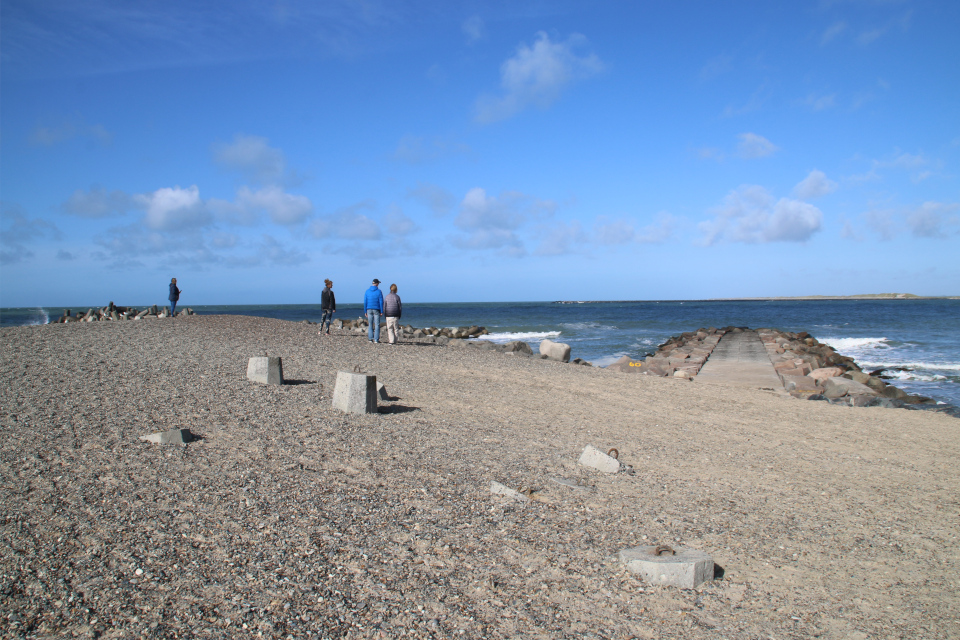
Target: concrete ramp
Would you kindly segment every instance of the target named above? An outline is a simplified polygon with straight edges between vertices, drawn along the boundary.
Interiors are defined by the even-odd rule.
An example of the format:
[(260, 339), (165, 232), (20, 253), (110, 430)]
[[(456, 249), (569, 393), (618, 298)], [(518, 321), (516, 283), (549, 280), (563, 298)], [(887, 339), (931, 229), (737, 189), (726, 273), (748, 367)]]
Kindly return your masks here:
[(699, 383), (720, 384), (741, 387), (767, 389), (786, 393), (763, 344), (756, 332), (752, 330), (725, 333), (694, 380)]

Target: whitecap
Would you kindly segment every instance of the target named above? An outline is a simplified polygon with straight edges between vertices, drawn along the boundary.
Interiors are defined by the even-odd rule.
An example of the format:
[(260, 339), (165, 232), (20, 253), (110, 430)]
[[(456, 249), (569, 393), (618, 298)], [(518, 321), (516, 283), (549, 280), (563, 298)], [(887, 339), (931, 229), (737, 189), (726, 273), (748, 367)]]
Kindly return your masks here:
[(529, 342), (533, 341), (538, 342), (544, 339), (551, 339), (561, 336), (561, 331), (548, 331), (546, 332), (512, 332), (492, 333), (478, 337), (477, 340), (486, 340), (498, 343), (504, 343), (517, 340), (522, 341)]
[(886, 337), (875, 338), (869, 337), (867, 338), (825, 338), (820, 340), (821, 343), (826, 344), (832, 347), (837, 351), (841, 353), (868, 349), (887, 348), (891, 347)]

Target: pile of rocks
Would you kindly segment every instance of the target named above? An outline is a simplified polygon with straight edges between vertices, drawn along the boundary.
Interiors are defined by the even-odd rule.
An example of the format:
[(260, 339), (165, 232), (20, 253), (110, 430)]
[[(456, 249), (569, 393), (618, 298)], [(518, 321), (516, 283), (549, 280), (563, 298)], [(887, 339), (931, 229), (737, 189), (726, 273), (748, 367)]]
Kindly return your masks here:
[[(171, 317), (169, 306), (160, 308), (156, 305), (139, 310), (132, 307), (117, 306), (111, 301), (108, 306), (96, 309), (91, 308), (74, 316), (69, 309), (65, 309), (63, 315), (52, 323), (57, 323), (130, 320), (139, 320), (145, 318), (160, 318)], [(179, 312), (177, 316), (195, 315), (190, 307)]]
[(911, 395), (881, 379), (882, 370), (867, 373), (863, 372), (853, 359), (838, 353), (828, 345), (820, 343), (806, 332), (793, 333), (764, 328), (757, 331), (786, 390), (793, 396), (856, 406), (877, 406), (900, 407), (906, 405), (936, 405), (936, 401), (925, 396)]
[(744, 329), (733, 327), (719, 329), (712, 327), (701, 328), (694, 332), (686, 332), (670, 338), (658, 347), (656, 353), (647, 355), (644, 361), (633, 360), (627, 356), (608, 366), (607, 369), (628, 373), (635, 373), (663, 377), (671, 376), (676, 377), (691, 378), (697, 375), (705, 362), (724, 334), (731, 331), (740, 331)]
[[(421, 328), (416, 328), (409, 324), (400, 326), (401, 338), (412, 339), (418, 339), (430, 337), (444, 337), (450, 339), (459, 339), (474, 338), (490, 333), (486, 328), (477, 326), (440, 328), (435, 327)], [(355, 333), (365, 333), (369, 325), (366, 317), (359, 317), (353, 320), (337, 320), (335, 326), (340, 329), (351, 330)], [(382, 324), (381, 331), (385, 328)]]

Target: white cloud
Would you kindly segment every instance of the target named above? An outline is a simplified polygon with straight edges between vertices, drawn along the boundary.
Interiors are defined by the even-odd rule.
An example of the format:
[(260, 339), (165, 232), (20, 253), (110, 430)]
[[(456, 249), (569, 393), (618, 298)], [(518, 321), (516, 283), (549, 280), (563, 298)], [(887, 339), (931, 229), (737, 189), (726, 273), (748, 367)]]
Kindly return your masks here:
[(520, 210), (526, 198), (520, 192), (510, 191), (503, 193), (498, 197), (488, 196), (483, 188), (477, 187), (469, 190), (460, 205), (460, 212), (454, 221), (457, 226), (463, 229), (479, 229), (488, 228), (509, 230), (518, 228), (525, 221), (525, 214)]
[(53, 146), (77, 137), (83, 137), (91, 139), (104, 146), (109, 146), (113, 140), (113, 134), (100, 124), (88, 125), (81, 120), (66, 120), (57, 125), (49, 126), (38, 125), (31, 133), (30, 140), (32, 144), (44, 146)]
[(594, 226), (594, 236), (597, 243), (607, 245), (625, 244), (634, 242), (645, 244), (658, 244), (664, 242), (672, 236), (676, 220), (670, 213), (660, 212), (654, 223), (638, 228), (631, 222), (623, 219), (609, 220), (603, 216), (598, 217)]
[(405, 215), (401, 208), (394, 204), (383, 218), (383, 223), (388, 233), (397, 236), (401, 236), (408, 235), (417, 229), (416, 225), (412, 219)]
[(950, 226), (955, 227), (960, 225), (960, 215), (956, 215), (960, 208), (960, 204), (951, 203), (925, 202), (919, 207), (909, 212), (906, 219), (908, 225), (914, 237), (931, 238), (944, 238), (955, 234), (956, 232), (951, 233), (946, 227)]
[(309, 231), (315, 238), (329, 238), (334, 237), (343, 239), (364, 240), (379, 240), (381, 236), (381, 231), (377, 222), (360, 212), (375, 209), (375, 202), (366, 200), (359, 203), (340, 209), (331, 215), (321, 216), (310, 225)]
[(803, 200), (815, 199), (831, 193), (837, 190), (838, 186), (836, 182), (829, 180), (823, 172), (818, 170), (814, 169), (799, 183), (793, 188), (793, 194), (797, 197)]
[(229, 169), (240, 172), (246, 179), (258, 184), (273, 184), (283, 182), (286, 177), (286, 161), (281, 150), (269, 146), (267, 138), (262, 137), (236, 134), (233, 142), (229, 144), (219, 143), (213, 146), (214, 159), (216, 163)]
[(126, 193), (120, 190), (108, 191), (102, 187), (92, 187), (89, 191), (77, 190), (60, 206), (65, 212), (87, 218), (99, 218), (114, 215), (121, 215), (127, 212), (134, 204), (133, 199)]
[(748, 132), (739, 135), (738, 154), (741, 158), (750, 159), (760, 158), (772, 155), (778, 148), (774, 144), (764, 137), (753, 133)]
[(483, 38), (485, 33), (485, 25), (483, 19), (476, 15), (467, 19), (462, 23), (461, 28), (467, 39), (467, 43), (471, 45), (474, 44)]
[(819, 111), (834, 107), (835, 103), (836, 94), (822, 95), (812, 94), (809, 94), (804, 102), (808, 106), (814, 111)]
[(466, 237), (460, 236), (452, 238), (452, 243), (459, 248), (473, 250), (499, 250), (504, 255), (518, 257), (527, 254), (522, 242), (515, 232), (504, 229), (490, 228), (492, 229), (476, 229)]
[(580, 222), (575, 220), (569, 223), (557, 222), (542, 230), (543, 238), (533, 255), (552, 256), (563, 255), (583, 252), (589, 240), (582, 228)]
[(146, 211), (143, 221), (146, 227), (159, 231), (172, 231), (202, 226), (210, 222), (211, 217), (199, 195), (199, 189), (195, 185), (183, 190), (178, 186), (171, 188), (161, 188), (150, 194), (139, 194), (134, 197), (134, 201)]
[(58, 240), (62, 238), (62, 233), (55, 225), (45, 220), (38, 218), (31, 219), (26, 217), (19, 206), (4, 204), (2, 208), (2, 218), (5, 224), (0, 233), (0, 264), (8, 265), (24, 261), (35, 256), (27, 246), (35, 240), (49, 239)]
[(451, 212), (455, 204), (455, 196), (451, 193), (436, 185), (430, 183), (418, 182), (417, 188), (408, 190), (407, 196), (422, 203), (429, 207), (435, 216), (444, 216)]
[(825, 45), (837, 38), (846, 28), (846, 23), (842, 21), (833, 24), (825, 30), (821, 36), (820, 43), (821, 45)]
[(896, 230), (892, 211), (880, 209), (873, 209), (863, 214), (863, 217), (870, 228), (883, 240), (892, 240), (895, 236)]
[(802, 242), (807, 240), (822, 227), (822, 212), (814, 206), (800, 201), (784, 198), (777, 200), (763, 187), (755, 185), (745, 185), (728, 194), (721, 206), (712, 210), (713, 219), (700, 223), (699, 228), (704, 234), (703, 243), (707, 245), (715, 244), (723, 240), (748, 243), (785, 242)]
[(469, 153), (470, 149), (467, 145), (450, 141), (437, 136), (428, 138), (410, 135), (404, 135), (400, 140), (396, 149), (393, 154), (393, 159), (415, 165), (439, 160), (447, 157)]
[(254, 212), (265, 211), (269, 216), (272, 222), (279, 225), (293, 225), (298, 224), (307, 218), (313, 211), (313, 206), (309, 198), (305, 196), (286, 193), (282, 188), (275, 186), (270, 186), (253, 192), (249, 187), (241, 187), (238, 191), (236, 202), (237, 206), (242, 210)]
[(601, 72), (604, 68), (603, 64), (595, 54), (577, 55), (575, 50), (586, 43), (586, 38), (577, 34), (572, 35), (564, 42), (553, 42), (545, 32), (538, 32), (533, 46), (520, 45), (515, 56), (505, 61), (501, 67), (501, 82), (502, 94), (498, 97), (485, 96), (478, 100), (476, 118), (479, 122), (488, 123), (506, 119), (531, 106), (546, 108), (556, 101), (565, 88), (573, 82), (587, 78)]

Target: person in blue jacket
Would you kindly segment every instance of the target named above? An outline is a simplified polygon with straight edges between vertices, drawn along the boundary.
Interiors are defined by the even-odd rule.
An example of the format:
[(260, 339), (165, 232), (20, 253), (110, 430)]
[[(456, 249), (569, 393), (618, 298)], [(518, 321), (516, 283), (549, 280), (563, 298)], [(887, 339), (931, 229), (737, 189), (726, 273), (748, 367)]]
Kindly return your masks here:
[(176, 278), (172, 278), (169, 287), (169, 294), (168, 299), (171, 304), (171, 317), (175, 316), (176, 312), (176, 307), (181, 291), (177, 286), (177, 282)]
[(380, 282), (377, 278), (373, 279), (371, 287), (366, 290), (364, 298), (364, 309), (368, 322), (368, 340), (374, 343), (378, 343), (380, 334), (380, 317), (383, 313), (384, 297), (378, 286)]

